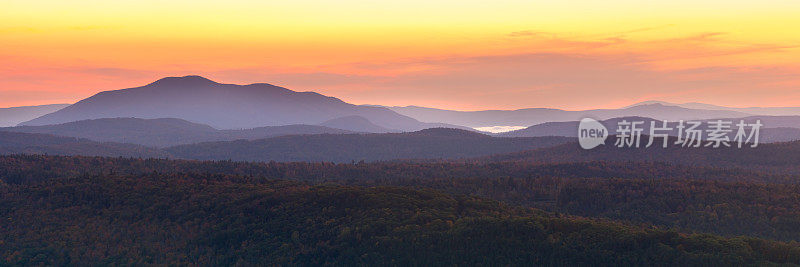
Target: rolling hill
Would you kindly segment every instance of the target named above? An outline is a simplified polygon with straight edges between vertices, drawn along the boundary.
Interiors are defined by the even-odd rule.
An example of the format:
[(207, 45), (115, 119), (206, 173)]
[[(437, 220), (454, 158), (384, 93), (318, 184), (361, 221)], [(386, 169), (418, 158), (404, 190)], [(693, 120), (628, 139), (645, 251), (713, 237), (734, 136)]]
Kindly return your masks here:
[(4, 108), (0, 108), (0, 127), (6, 127), (15, 126), (23, 122), (31, 120), (56, 111), (68, 106), (70, 104), (49, 104), (51, 105), (28, 106)]
[(200, 143), (166, 148), (165, 151), (179, 158), (206, 160), (267, 161), (309, 161), (314, 162), (325, 161), (329, 162), (374, 161), (405, 159), (451, 159), (475, 157), (557, 145), (568, 142), (574, 139), (561, 137), (511, 138), (498, 138), (465, 130), (442, 128), (433, 128), (420, 131), (407, 133), (365, 134), (341, 134), (303, 135), (283, 136), (266, 139), (248, 141), (244, 140)]
[(100, 142), (111, 142), (136, 144), (154, 147), (165, 147), (203, 142), (218, 141), (228, 141), (240, 139), (260, 139), (284, 135), (321, 134), (334, 134), (355, 133), (351, 131), (312, 125), (300, 125), (270, 126), (239, 130), (218, 130), (207, 125), (189, 122), (184, 120), (171, 118), (153, 119), (125, 118), (106, 118), (100, 119), (85, 120), (54, 125), (34, 126), (22, 126), (7, 128), (0, 128), (0, 131), (6, 131), (48, 134), (63, 136), (83, 138)]
[[(720, 118), (724, 121), (731, 121), (734, 125), (742, 119), (747, 123), (753, 123), (760, 119), (763, 126), (760, 132), (760, 142), (765, 143), (784, 142), (800, 140), (800, 116), (752, 116), (740, 118)], [(548, 122), (528, 127), (524, 129), (495, 134), (493, 136), (506, 137), (525, 137), (554, 136), (577, 137), (578, 121), (569, 121), (567, 122)], [(632, 121), (642, 121), (646, 122), (642, 126), (643, 134), (648, 134), (650, 130), (650, 122), (653, 118), (637, 117), (621, 117), (600, 121), (609, 131), (613, 135), (616, 131), (617, 125), (621, 120)], [(674, 129), (667, 134), (673, 136), (677, 136), (678, 132), (674, 127), (678, 125), (676, 121), (671, 121), (667, 126)], [(703, 127), (707, 127), (708, 120), (699, 120), (703, 122)], [(735, 133), (732, 133), (729, 135), (732, 140)], [(656, 122), (658, 127), (662, 126), (660, 122)]]
[(318, 125), (338, 129), (343, 129), (355, 132), (372, 133), (383, 133), (390, 132), (394, 131), (374, 124), (365, 118), (360, 116), (348, 116), (344, 117), (338, 118), (324, 122)]
[(673, 103), (662, 101), (646, 101), (627, 106), (629, 107), (652, 104), (660, 104), (668, 106), (675, 106), (693, 109), (718, 110), (722, 110), (740, 112), (757, 115), (770, 116), (795, 116), (800, 115), (800, 107), (751, 107), (739, 108), (722, 106), (695, 102), (685, 103)]
[(437, 122), (474, 127), (505, 126), (527, 126), (550, 122), (578, 121), (583, 118), (588, 117), (602, 120), (620, 117), (628, 117), (635, 116), (652, 118), (662, 120), (696, 120), (722, 118), (735, 118), (753, 116), (750, 114), (736, 111), (692, 109), (682, 107), (665, 105), (657, 103), (640, 105), (620, 109), (601, 109), (573, 111), (545, 108), (536, 108), (513, 110), (460, 111), (446, 110), (413, 106), (401, 107), (387, 107), (392, 110), (404, 115), (426, 122)]
[(84, 139), (69, 137), (63, 137), (44, 134), (9, 132), (0, 131), (0, 154), (35, 154), (68, 155), (97, 156), (118, 157), (161, 158), (170, 157), (164, 151), (139, 145), (114, 143), (110, 142), (96, 142)]
[[(271, 161), (347, 162), (410, 159), (453, 159), (477, 157), (559, 145), (574, 140), (565, 137), (499, 138), (465, 130), (445, 128), (433, 128), (415, 132), (372, 134), (344, 134), (341, 130), (309, 125), (265, 127), (247, 130), (215, 130), (210, 127), (173, 119), (157, 119), (155, 120), (129, 119), (111, 120), (124, 126), (132, 126), (138, 123), (149, 126), (164, 125), (173, 132), (148, 132), (152, 135), (125, 135), (130, 129), (120, 128), (120, 137), (106, 127), (103, 131), (97, 131), (93, 138), (115, 140), (151, 142), (180, 142), (181, 137), (188, 141), (191, 133), (196, 141), (205, 138), (226, 138), (235, 140), (196, 143), (158, 148), (113, 142), (98, 142), (80, 138), (55, 136), (47, 134), (0, 131), (0, 154), (14, 154), (18, 153), (35, 154), (143, 157), (167, 157), (204, 160)], [(303, 130), (310, 132), (321, 129), (335, 133), (292, 135), (284, 135), (260, 139), (255, 137), (279, 133), (284, 130), (296, 132)], [(82, 121), (89, 127), (98, 120)], [(183, 125), (181, 129), (170, 127), (176, 123)], [(82, 130), (81, 134), (93, 132)]]
[[(709, 147), (691, 148), (686, 148), (678, 146), (670, 146), (666, 148), (655, 146), (648, 148), (619, 148), (614, 146), (616, 136), (609, 136), (604, 145), (590, 150), (584, 150), (575, 142), (544, 148), (487, 157), (486, 160), (495, 162), (516, 161), (556, 163), (606, 161), (615, 162), (662, 162), (690, 166), (704, 166), (726, 168), (740, 168), (745, 170), (764, 171), (791, 174), (800, 174), (800, 148), (800, 141), (765, 144), (761, 144), (756, 148), (743, 147), (745, 148), (727, 147), (713, 148)], [(642, 147), (647, 143), (649, 136), (642, 136)], [(669, 142), (673, 143), (677, 140), (670, 137)], [(656, 137), (656, 142), (663, 140)]]

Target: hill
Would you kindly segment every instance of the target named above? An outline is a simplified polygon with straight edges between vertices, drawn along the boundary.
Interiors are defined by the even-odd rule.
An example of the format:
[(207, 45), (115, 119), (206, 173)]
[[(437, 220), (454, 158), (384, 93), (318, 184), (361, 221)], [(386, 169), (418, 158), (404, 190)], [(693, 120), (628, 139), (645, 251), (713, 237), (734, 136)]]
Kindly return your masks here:
[[(800, 141), (766, 144), (762, 144), (755, 148), (744, 147), (744, 148), (729, 147), (711, 148), (713, 147), (686, 148), (678, 146), (670, 146), (666, 148), (655, 146), (648, 148), (619, 148), (614, 146), (616, 136), (609, 136), (605, 144), (590, 150), (584, 150), (576, 143), (572, 143), (532, 150), (488, 157), (483, 159), (490, 161), (507, 161), (552, 162), (582, 162), (601, 161), (624, 162), (664, 162), (692, 166), (707, 166), (777, 172), (784, 173), (799, 174), (800, 170), (796, 166), (800, 165)], [(649, 137), (643, 135), (642, 139), (645, 145)], [(671, 137), (668, 142), (673, 143), (677, 140)], [(657, 142), (662, 139), (656, 138)]]
[[(765, 143), (784, 142), (800, 140), (800, 116), (752, 116), (740, 118), (719, 118), (713, 120), (720, 120), (733, 122), (732, 128), (739, 120), (743, 120), (748, 123), (754, 123), (759, 119), (764, 126), (760, 129), (760, 142)], [(547, 122), (522, 129), (492, 135), (502, 137), (523, 137), (554, 136), (577, 137), (578, 121), (568, 121), (566, 122)], [(641, 127), (645, 135), (650, 132), (650, 122), (655, 119), (643, 117), (621, 117), (599, 121), (610, 131), (611, 135), (615, 133), (617, 126), (620, 121), (625, 120), (629, 122), (634, 121), (642, 121), (645, 123)], [(667, 133), (672, 136), (677, 136), (678, 132), (676, 129), (677, 121), (669, 121), (668, 126), (674, 129)], [(706, 127), (709, 120), (700, 120)], [(735, 132), (728, 135), (732, 140)], [(661, 121), (657, 121), (657, 126), (661, 127)]]
[(589, 117), (601, 120), (622, 117), (631, 117), (635, 116), (652, 118), (662, 120), (696, 120), (722, 118), (736, 118), (752, 116), (751, 114), (736, 111), (693, 109), (675, 106), (670, 106), (657, 103), (643, 105), (639, 105), (621, 109), (600, 109), (573, 111), (547, 108), (534, 108), (514, 110), (457, 111), (412, 106), (404, 107), (388, 107), (396, 112), (426, 122), (437, 122), (474, 127), (505, 126), (529, 126), (549, 122), (579, 121), (583, 118)]
[(368, 133), (384, 133), (393, 131), (374, 124), (365, 118), (360, 116), (347, 116), (343, 117), (334, 119), (318, 124), (321, 126), (338, 129), (344, 129), (350, 131)]
[(332, 119), (348, 116), (360, 116), (383, 128), (405, 131), (413, 131), (443, 125), (423, 123), (381, 107), (359, 106), (313, 92), (296, 92), (285, 88), (264, 83), (246, 85), (222, 84), (197, 76), (164, 78), (141, 87), (102, 92), (60, 110), (23, 123), (28, 126), (50, 125), (90, 119), (128, 117), (147, 119), (166, 118), (176, 118), (208, 125), (218, 129), (245, 129), (269, 126), (278, 126), (298, 124), (316, 125)]
[(795, 116), (800, 115), (800, 107), (752, 107), (738, 108), (721, 106), (709, 104), (692, 102), (690, 103), (683, 103), (679, 104), (662, 101), (645, 101), (628, 106), (629, 107), (652, 104), (656, 103), (669, 106), (675, 106), (693, 109), (719, 110), (734, 111), (757, 115), (772, 116)]
[(114, 143), (110, 142), (96, 142), (85, 139), (39, 134), (8, 132), (0, 131), (0, 154), (40, 154), (63, 155), (99, 156), (120, 157), (161, 158), (170, 156), (161, 150), (146, 147), (139, 145)]
[(123, 118), (106, 118), (102, 119), (85, 120), (54, 125), (32, 126), (22, 126), (6, 128), (0, 128), (3, 131), (49, 134), (53, 135), (83, 138), (100, 142), (111, 142), (136, 144), (153, 147), (165, 147), (203, 142), (218, 141), (228, 141), (240, 139), (260, 139), (284, 135), (319, 134), (335, 134), (354, 133), (350, 131), (321, 126), (307, 125), (293, 125), (260, 127), (251, 129), (235, 130), (218, 130), (206, 125), (188, 122), (184, 120), (171, 118), (153, 119)]
[(475, 157), (557, 145), (570, 141), (572, 139), (559, 137), (517, 138), (496, 138), (483, 134), (457, 129), (437, 128), (408, 133), (318, 135), (284, 136), (252, 141), (243, 140), (220, 142), (211, 142), (170, 147), (165, 150), (175, 156), (188, 159), (213, 160), (266, 161), (306, 161), (317, 162), (321, 161), (338, 162), (396, 160), (394, 159), (451, 159)]
[(0, 108), (0, 127), (6, 127), (15, 126), (20, 123), (34, 119), (61, 109), (70, 105), (68, 104), (49, 104), (51, 105), (28, 106), (4, 108)]
[[(100, 140), (96, 141), (81, 138), (63, 137), (45, 134), (0, 131), (0, 153), (7, 154), (15, 153), (94, 156), (170, 157), (204, 160), (208, 159), (248, 161), (317, 161), (339, 162), (411, 159), (451, 159), (468, 158), (520, 151), (563, 144), (573, 139), (562, 137), (508, 138), (497, 138), (475, 132), (457, 129), (437, 128), (408, 133), (354, 134), (341, 130), (319, 126), (299, 125), (264, 127), (246, 130), (216, 130), (207, 126), (174, 119), (159, 119), (149, 120), (124, 118), (91, 120), (52, 126), (18, 127), (14, 129), (39, 130), (44, 132), (79, 135)], [(173, 143), (190, 142), (215, 139), (235, 141), (215, 141), (156, 148), (133, 144), (112, 142), (107, 141), (137, 142), (149, 145), (162, 146)], [(92, 126), (103, 125), (94, 132)], [(106, 126), (120, 124), (118, 128)], [(271, 135), (279, 135), (274, 137), (260, 138)]]

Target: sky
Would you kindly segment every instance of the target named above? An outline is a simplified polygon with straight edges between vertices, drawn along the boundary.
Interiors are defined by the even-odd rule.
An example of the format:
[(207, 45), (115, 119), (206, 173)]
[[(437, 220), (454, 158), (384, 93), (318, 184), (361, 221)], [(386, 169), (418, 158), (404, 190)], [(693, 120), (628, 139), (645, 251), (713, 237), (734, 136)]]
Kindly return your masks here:
[(737, 107), (764, 106), (800, 106), (800, 0), (724, 1), (680, 0), (662, 1), (594, 0), (512, 1), (433, 1), (429, 0), (379, 1), (344, 0), (332, 1), (245, 1), (160, 1), (140, 0), (100, 1), (0, 0), (0, 107), (74, 102), (102, 91), (141, 86), (165, 76), (201, 75), (219, 82), (242, 84), (266, 82), (298, 91), (314, 91), (356, 104), (412, 105), (461, 110), (507, 109), (542, 107), (569, 109), (617, 108), (641, 101), (698, 102)]

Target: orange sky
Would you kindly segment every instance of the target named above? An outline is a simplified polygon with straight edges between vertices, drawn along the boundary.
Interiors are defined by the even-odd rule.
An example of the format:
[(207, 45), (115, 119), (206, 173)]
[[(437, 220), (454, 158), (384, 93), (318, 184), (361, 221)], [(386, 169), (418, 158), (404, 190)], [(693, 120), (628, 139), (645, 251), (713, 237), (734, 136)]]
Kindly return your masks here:
[(358, 104), (415, 105), (464, 110), (551, 107), (570, 109), (614, 108), (650, 99), (678, 102), (701, 102), (732, 106), (800, 106), (800, 5), (800, 1), (626, 1), (564, 0), (540, 1), (240, 1), (11, 1), (0, 5), (0, 107), (73, 102), (100, 91), (140, 86), (164, 76), (198, 74), (225, 83), (267, 82), (301, 91), (315, 91)]

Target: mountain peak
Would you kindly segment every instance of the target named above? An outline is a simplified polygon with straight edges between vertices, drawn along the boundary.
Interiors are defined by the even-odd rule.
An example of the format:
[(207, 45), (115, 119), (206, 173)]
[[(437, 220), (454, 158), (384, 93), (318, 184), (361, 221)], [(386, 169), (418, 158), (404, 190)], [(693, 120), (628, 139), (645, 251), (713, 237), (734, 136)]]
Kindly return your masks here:
[(187, 75), (189, 76), (177, 77), (168, 77), (162, 78), (148, 85), (150, 86), (200, 86), (215, 85), (219, 83), (198, 75)]

